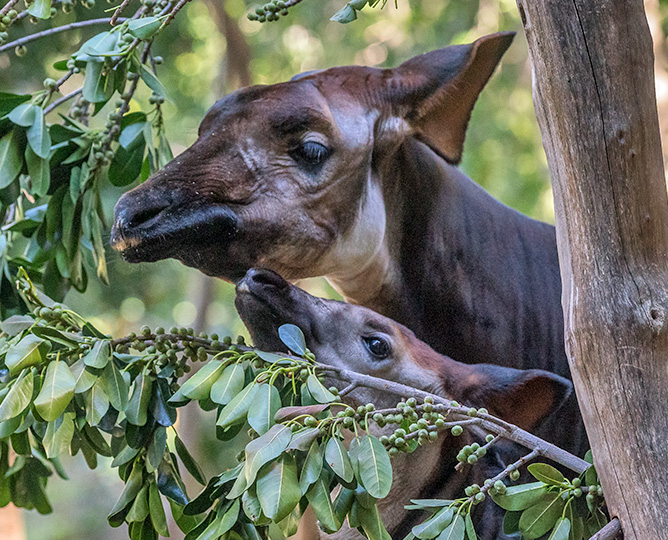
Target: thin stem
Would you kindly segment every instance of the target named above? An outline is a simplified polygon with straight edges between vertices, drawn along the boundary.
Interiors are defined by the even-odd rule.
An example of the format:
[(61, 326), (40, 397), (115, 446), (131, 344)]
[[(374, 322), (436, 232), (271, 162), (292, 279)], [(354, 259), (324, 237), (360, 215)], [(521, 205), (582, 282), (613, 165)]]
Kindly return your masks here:
[(119, 18), (120, 13), (125, 9), (130, 2), (132, 0), (123, 0), (123, 1), (119, 7), (115, 10), (111, 18), (110, 23), (112, 26), (115, 25)]
[[(65, 25), (48, 29), (43, 31), (28, 35), (6, 44), (0, 47), (0, 52), (4, 52), (13, 48), (36, 40), (51, 35), (83, 27), (109, 23), (112, 20), (109, 18), (101, 18), (75, 22)], [(123, 22), (128, 19), (118, 19)]]
[[(550, 459), (570, 469), (579, 474), (588, 469), (590, 464), (560, 448), (498, 418), (485, 414), (480, 414), (476, 417), (481, 420), (480, 426), (492, 433), (517, 443), (527, 448), (534, 449), (542, 456)], [(359, 385), (402, 396), (410, 395), (422, 399), (432, 397), (435, 402), (448, 406), (452, 412), (459, 413), (463, 419), (467, 417), (467, 409), (462, 407), (453, 407), (452, 401), (436, 395), (398, 383), (381, 379), (332, 366), (320, 365), (322, 371), (333, 373), (337, 379), (350, 383), (354, 382)]]
[(0, 9), (0, 17), (6, 15), (19, 0), (9, 0), (5, 6), (4, 5), (2, 9)]
[(82, 88), (80, 88), (58, 99), (43, 110), (45, 115), (49, 113), (57, 107), (63, 103), (77, 96), (82, 92)]
[(164, 29), (165, 27), (169, 25), (179, 11), (187, 4), (189, 0), (179, 0), (179, 1), (174, 8), (169, 14), (169, 15), (161, 25), (160, 30)]

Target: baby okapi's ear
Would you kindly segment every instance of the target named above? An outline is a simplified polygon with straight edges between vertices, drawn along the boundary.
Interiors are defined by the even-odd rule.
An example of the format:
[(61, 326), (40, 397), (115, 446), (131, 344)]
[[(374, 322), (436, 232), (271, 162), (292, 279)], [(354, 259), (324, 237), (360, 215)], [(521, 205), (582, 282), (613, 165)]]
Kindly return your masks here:
[(514, 37), (515, 32), (503, 32), (483, 37), (471, 44), (451, 46), (415, 57), (392, 70), (388, 82), (388, 97), (394, 110), (402, 116), (415, 131), (416, 136), (442, 154), (445, 159), (452, 163), (460, 162), (467, 126), (475, 101)]
[(561, 407), (572, 391), (573, 387), (572, 383), (563, 377), (541, 370), (519, 370), (497, 366), (480, 364), (472, 367), (472, 371), (468, 378), (461, 382), (464, 384), (462, 400), (476, 406), (485, 406), (493, 414), (528, 431), (532, 430), (547, 416)]

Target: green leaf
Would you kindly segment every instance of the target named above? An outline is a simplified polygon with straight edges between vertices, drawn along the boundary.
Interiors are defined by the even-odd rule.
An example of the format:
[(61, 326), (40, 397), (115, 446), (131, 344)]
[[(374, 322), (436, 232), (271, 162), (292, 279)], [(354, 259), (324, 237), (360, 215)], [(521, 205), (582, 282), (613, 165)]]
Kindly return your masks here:
[(149, 505), (151, 521), (156, 531), (162, 536), (168, 537), (169, 535), (165, 513), (157, 486), (155, 483), (151, 483), (149, 487)]
[(323, 465), (323, 452), (317, 440), (314, 440), (310, 447), (304, 462), (300, 475), (299, 484), (302, 494), (306, 494), (310, 486), (320, 477)]
[(125, 515), (124, 510), (136, 497), (144, 484), (143, 477), (143, 468), (139, 463), (135, 463), (127, 480), (126, 485), (109, 515), (108, 520), (111, 526), (119, 526), (123, 521)]
[(299, 356), (303, 356), (306, 352), (306, 344), (303, 332), (296, 326), (292, 324), (284, 324), (278, 328), (278, 333), (281, 340), (288, 348)]
[(128, 21), (128, 31), (135, 38), (144, 40), (150, 38), (157, 32), (163, 22), (156, 17), (148, 16), (150, 17), (145, 17)]
[(549, 485), (559, 486), (566, 482), (566, 479), (560, 471), (549, 465), (544, 463), (535, 463), (528, 466), (527, 469), (531, 475), (535, 477), (538, 480)]
[(312, 428), (303, 428), (296, 432), (293, 432), (290, 443), (287, 448), (287, 450), (297, 450), (305, 452), (309, 449), (313, 441), (319, 437), (320, 433), (319, 428), (314, 427)]
[(523, 536), (526, 540), (532, 540), (540, 537), (553, 528), (556, 522), (561, 516), (565, 504), (558, 492), (553, 492), (545, 495), (535, 504), (524, 511), (520, 519), (519, 526)]
[(248, 423), (257, 433), (261, 435), (267, 432), (270, 427), (274, 424), (274, 416), (281, 406), (281, 399), (278, 391), (274, 385), (266, 384), (260, 384), (255, 394), (253, 407), (249, 409), (247, 417)]
[(291, 429), (283, 425), (274, 425), (267, 433), (252, 441), (245, 448), (246, 463), (245, 468), (245, 474), (248, 486), (253, 483), (260, 468), (265, 464), (281, 455), (289, 443), (291, 438)]
[(356, 11), (353, 7), (347, 4), (342, 8), (330, 18), (331, 21), (340, 23), (345, 24), (352, 22), (357, 19)]
[(542, 482), (535, 482), (509, 487), (508, 487), (505, 494), (495, 493), (491, 494), (492, 500), (503, 509), (513, 511), (523, 510), (531, 506), (538, 501), (541, 497), (547, 493), (547, 486)]
[(25, 103), (15, 108), (9, 113), (8, 118), (13, 123), (22, 127), (29, 127), (33, 124), (36, 114), (40, 114), (42, 113), (41, 109), (32, 103)]
[(51, 459), (59, 455), (68, 451), (74, 434), (74, 423), (75, 413), (65, 413), (59, 418), (47, 424), (47, 428), (43, 439), (43, 443), (46, 453), (47, 458)]
[(110, 404), (108, 396), (105, 393), (99, 380), (88, 392), (84, 394), (84, 401), (86, 412), (86, 420), (90, 426), (97, 426), (107, 412)]
[(201, 368), (181, 386), (180, 392), (188, 398), (194, 400), (203, 400), (209, 398), (212, 386), (221, 375), (223, 371), (224, 365), (221, 361), (215, 360), (211, 360)]
[(452, 521), (442, 532), (438, 537), (438, 540), (464, 540), (465, 532), (465, 521), (463, 517), (459, 514), (454, 516)]
[(213, 402), (222, 405), (226, 405), (237, 395), (241, 392), (244, 387), (244, 368), (242, 363), (236, 363), (226, 367), (221, 375), (215, 382), (211, 388), (210, 397)]
[(50, 18), (52, 0), (35, 0), (35, 2), (29, 7), (28, 12), (31, 15), (39, 19), (43, 19), (45, 20)]
[(327, 389), (324, 386), (314, 374), (310, 374), (307, 379), (307, 387), (310, 393), (313, 397), (318, 403), (329, 403), (335, 401), (336, 397)]
[(248, 411), (253, 401), (256, 390), (258, 385), (253, 382), (251, 382), (222, 409), (216, 425), (224, 429), (233, 425), (244, 422)]
[(111, 405), (120, 412), (126, 409), (128, 402), (128, 383), (112, 361), (107, 364), (100, 377), (102, 387), (109, 398)]
[(154, 93), (160, 97), (166, 97), (166, 92), (164, 87), (154, 74), (144, 66), (141, 64), (141, 72), (140, 74), (141, 78), (144, 82)]
[(148, 464), (147, 469), (148, 472), (152, 472), (160, 466), (164, 458), (167, 447), (167, 434), (165, 426), (159, 426), (153, 431), (153, 435), (147, 451)]
[(478, 540), (478, 538), (471, 517), (470, 512), (467, 512), (466, 515), (465, 520), (467, 540)]
[(28, 372), (22, 375), (13, 385), (5, 398), (0, 404), (0, 423), (19, 416), (29, 405), (32, 400), (34, 380), (32, 373)]
[(9, 317), (0, 323), (0, 330), (10, 336), (15, 336), (34, 325), (35, 321), (32, 317), (24, 315), (14, 315)]
[(371, 509), (358, 510), (357, 515), (364, 533), (369, 540), (391, 540), (391, 537), (387, 531), (382, 521), (380, 514), (375, 503)]
[(519, 521), (522, 515), (522, 511), (507, 511), (504, 517), (503, 524), (503, 532), (508, 535), (510, 535), (519, 532)]
[(560, 518), (556, 523), (548, 540), (569, 540), (569, 536), (571, 525), (569, 519), (565, 518)]
[(359, 477), (360, 481), (368, 493), (374, 498), (381, 499), (388, 495), (392, 485), (392, 470), (389, 456), (383, 445), (376, 437), (370, 435), (362, 438), (359, 442), (359, 449), (356, 454), (357, 458)]
[(432, 517), (424, 522), (412, 528), (412, 533), (418, 538), (425, 540), (434, 538), (440, 534), (452, 521), (454, 513), (452, 508), (443, 508)]
[(297, 477), (297, 468), (293, 457), (285, 453), (280, 459), (262, 469), (257, 477), (257, 496), (260, 502), (264, 514), (274, 522), (280, 522), (289, 515), (299, 502), (302, 496)]
[(190, 474), (202, 485), (206, 484), (206, 481), (202, 472), (198, 464), (190, 454), (184, 444), (177, 435), (175, 438), (175, 448), (184, 465)]
[(229, 509), (224, 512), (219, 513), (220, 518), (219, 519), (217, 534), (221, 536), (228, 532), (238, 521), (240, 505), (238, 498), (232, 504)]
[(73, 397), (76, 382), (66, 362), (62, 361), (55, 361), (48, 364), (42, 387), (37, 397), (34, 402), (35, 408), (41, 417), (47, 421), (53, 421), (61, 415)]
[(112, 357), (111, 345), (109, 341), (100, 340), (96, 342), (90, 352), (83, 357), (83, 361), (86, 366), (97, 369), (103, 369), (108, 364)]
[(43, 159), (48, 159), (49, 157), (51, 145), (51, 138), (46, 123), (45, 116), (42, 109), (40, 109), (35, 115), (34, 120), (27, 132), (28, 143), (36, 155)]
[(145, 149), (145, 144), (142, 138), (139, 145), (134, 146), (129, 150), (119, 146), (110, 164), (108, 172), (108, 179), (113, 185), (121, 187), (128, 185), (134, 181), (140, 173)]
[(21, 104), (31, 99), (32, 95), (22, 95), (0, 92), (0, 117), (1, 117), (9, 113)]
[(135, 380), (133, 386), (134, 390), (132, 395), (125, 410), (126, 417), (131, 424), (138, 426), (146, 425), (148, 408), (152, 391), (152, 380), (150, 377), (140, 373)]
[(21, 130), (15, 128), (5, 135), (0, 140), (0, 189), (7, 187), (14, 181), (19, 174), (23, 166), (23, 161), (21, 143)]
[(50, 164), (48, 159), (41, 158), (34, 152), (30, 146), (27, 146), (25, 152), (25, 159), (29, 176), (31, 180), (31, 192), (37, 197), (41, 197), (47, 194), (50, 183)]
[(327, 442), (325, 449), (325, 459), (330, 467), (344, 482), (348, 483), (352, 482), (354, 475), (352, 465), (347, 451), (342, 443), (335, 436)]
[(329, 480), (326, 475), (321, 475), (306, 493), (307, 499), (314, 511), (322, 529), (331, 534), (337, 531), (341, 528), (342, 522), (338, 520), (333, 504), (330, 497), (329, 486)]
[(114, 91), (113, 84), (113, 72), (109, 72), (106, 76), (104, 73), (104, 63), (96, 59), (86, 62), (85, 73), (85, 78), (82, 93), (84, 99), (92, 103), (105, 102), (110, 98)]
[(144, 484), (137, 495), (125, 519), (127, 523), (139, 522), (143, 522), (149, 515), (148, 491), (149, 485)]

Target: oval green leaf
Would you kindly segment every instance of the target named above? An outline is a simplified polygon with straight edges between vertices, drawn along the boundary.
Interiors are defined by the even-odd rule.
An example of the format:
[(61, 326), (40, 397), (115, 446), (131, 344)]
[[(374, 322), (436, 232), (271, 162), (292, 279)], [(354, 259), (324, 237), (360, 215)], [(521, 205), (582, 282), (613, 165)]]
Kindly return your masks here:
[(563, 508), (565, 503), (558, 492), (553, 492), (545, 495), (535, 504), (524, 511), (520, 519), (519, 526), (523, 536), (526, 540), (532, 540), (540, 537), (545, 534), (555, 526), (557, 520), (561, 517)]
[(285, 450), (291, 439), (291, 429), (283, 425), (274, 425), (269, 431), (260, 437), (252, 441), (247, 445), (245, 450), (246, 460), (245, 473), (248, 486), (253, 483), (260, 468), (270, 461), (278, 457)]
[(31, 372), (27, 372), (14, 383), (6, 396), (0, 404), (0, 423), (19, 416), (29, 405), (33, 396), (34, 378)]
[(5, 359), (5, 364), (12, 375), (17, 373), (26, 368), (35, 365), (40, 364), (46, 356), (46, 354), (50, 348), (50, 344), (32, 334), (28, 334), (7, 352)]
[(527, 469), (532, 476), (543, 483), (550, 485), (559, 486), (565, 483), (566, 479), (560, 471), (553, 467), (545, 463), (535, 463), (528, 466)]
[(243, 390), (245, 377), (243, 363), (236, 363), (225, 367), (221, 375), (211, 388), (210, 397), (213, 402), (222, 405), (226, 405), (238, 394)]
[(381, 499), (388, 495), (392, 485), (392, 469), (389, 456), (383, 445), (376, 437), (370, 435), (362, 438), (359, 442), (359, 448), (356, 453), (357, 461), (357, 469), (360, 481), (368, 493), (374, 498)]
[(292, 324), (284, 324), (278, 328), (278, 333), (281, 340), (288, 348), (299, 356), (303, 356), (306, 352), (306, 344), (303, 332), (296, 326)]
[(285, 453), (282, 458), (262, 469), (257, 479), (257, 496), (259, 500), (264, 514), (274, 522), (280, 521), (289, 515), (300, 501), (302, 494), (297, 477), (297, 468), (293, 457)]
[(181, 386), (180, 392), (186, 397), (193, 400), (203, 400), (209, 398), (212, 386), (221, 375), (224, 366), (222, 362), (217, 360), (211, 360), (201, 368)]
[(353, 469), (348, 453), (342, 442), (335, 437), (332, 437), (327, 443), (325, 447), (325, 459), (330, 467), (344, 482), (349, 483), (353, 480), (354, 476)]
[(505, 510), (514, 511), (523, 510), (531, 506), (547, 493), (547, 486), (542, 482), (536, 482), (509, 487), (504, 494), (494, 493), (491, 494), (493, 501)]
[(47, 367), (46, 373), (42, 387), (34, 403), (35, 408), (41, 417), (47, 421), (53, 421), (61, 415), (73, 397), (76, 382), (66, 362), (62, 361), (55, 361), (50, 363)]
[(274, 385), (266, 384), (260, 384), (255, 394), (253, 402), (253, 407), (249, 409), (247, 417), (248, 423), (257, 433), (261, 435), (267, 432), (270, 427), (274, 424), (274, 416), (281, 406), (281, 399), (278, 391)]

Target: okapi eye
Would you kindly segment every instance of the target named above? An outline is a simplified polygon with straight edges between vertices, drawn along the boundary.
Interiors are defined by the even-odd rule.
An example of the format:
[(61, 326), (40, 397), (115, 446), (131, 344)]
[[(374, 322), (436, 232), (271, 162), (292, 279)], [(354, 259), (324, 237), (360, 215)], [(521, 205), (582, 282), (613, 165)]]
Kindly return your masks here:
[(316, 169), (323, 163), (330, 153), (330, 149), (318, 142), (312, 141), (307, 141), (300, 143), (297, 147), (290, 151), (291, 157), (300, 164), (309, 169)]
[(378, 359), (384, 359), (388, 357), (390, 353), (390, 346), (387, 340), (381, 337), (375, 336), (369, 337), (362, 337), (365, 347), (369, 353)]

